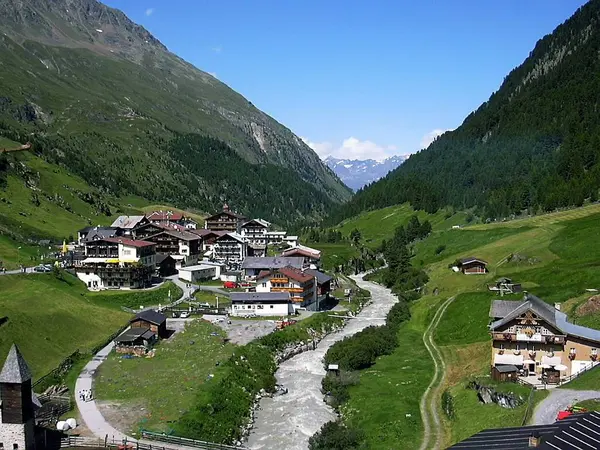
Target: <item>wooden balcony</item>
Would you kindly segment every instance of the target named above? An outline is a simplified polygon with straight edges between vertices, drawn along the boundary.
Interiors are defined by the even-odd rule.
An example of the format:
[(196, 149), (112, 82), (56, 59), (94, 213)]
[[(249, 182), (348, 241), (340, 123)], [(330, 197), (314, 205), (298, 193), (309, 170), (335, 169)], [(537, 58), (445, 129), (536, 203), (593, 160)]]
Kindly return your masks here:
[(566, 340), (566, 336), (562, 335), (541, 335), (540, 339), (527, 338), (523, 339), (521, 334), (518, 337), (517, 333), (510, 333), (506, 332), (504, 333), (492, 332), (492, 339), (495, 341), (504, 341), (508, 342), (513, 341), (534, 342), (538, 342), (544, 344), (551, 344), (564, 345)]

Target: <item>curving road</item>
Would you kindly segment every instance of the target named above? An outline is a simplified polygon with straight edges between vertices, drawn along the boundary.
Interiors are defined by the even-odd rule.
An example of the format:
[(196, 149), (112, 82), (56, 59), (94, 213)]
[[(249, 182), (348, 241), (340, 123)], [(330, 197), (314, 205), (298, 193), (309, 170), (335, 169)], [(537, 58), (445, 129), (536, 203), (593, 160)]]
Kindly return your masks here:
[[(445, 379), (446, 367), (443, 357), (433, 338), (434, 333), (449, 304), (453, 301), (455, 297), (451, 297), (444, 302), (438, 309), (423, 336), (423, 341), (434, 363), (434, 375), (430, 383), (422, 397), (420, 403), (420, 411), (424, 427), (423, 440), (419, 450), (425, 450), (429, 448), (439, 449), (443, 435), (441, 421), (439, 415), (438, 401), (440, 397), (440, 390)], [(431, 422), (433, 422), (435, 436), (432, 436), (432, 427)]]
[(534, 412), (532, 423), (534, 425), (543, 425), (555, 423), (558, 412), (565, 409), (569, 406), (584, 400), (596, 399), (600, 398), (600, 391), (591, 391), (583, 390), (581, 391), (561, 388), (559, 389), (553, 389), (549, 395), (542, 401), (538, 404)]
[(353, 277), (358, 286), (371, 292), (372, 302), (361, 311), (356, 318), (349, 321), (342, 331), (327, 336), (319, 344), (316, 350), (302, 353), (282, 363), (276, 373), (277, 382), (288, 388), (288, 394), (271, 398), (263, 398), (260, 402), (260, 409), (256, 411), (254, 427), (248, 439), (247, 446), (252, 449), (270, 449), (303, 450), (308, 449), (308, 439), (327, 422), (336, 419), (336, 414), (323, 400), (321, 389), (321, 381), (325, 374), (322, 360), (326, 352), (334, 343), (371, 325), (381, 325), (385, 323), (385, 316), (397, 300), (390, 290), (376, 284), (365, 281), (357, 277)]

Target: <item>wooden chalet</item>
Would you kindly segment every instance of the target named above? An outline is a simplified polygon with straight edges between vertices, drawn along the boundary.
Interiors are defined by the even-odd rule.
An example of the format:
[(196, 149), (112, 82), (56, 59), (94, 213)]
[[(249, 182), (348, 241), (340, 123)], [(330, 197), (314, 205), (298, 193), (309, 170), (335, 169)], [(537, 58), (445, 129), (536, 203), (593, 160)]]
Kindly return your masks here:
[(557, 305), (553, 307), (537, 297), (527, 293), (522, 301), (493, 300), (489, 316), (493, 321), (489, 327), (492, 338), (491, 355), (492, 376), (498, 377), (498, 371), (502, 372), (505, 366), (514, 366), (527, 376), (534, 378), (539, 382), (556, 383), (563, 379), (594, 367), (598, 362), (598, 348), (600, 348), (600, 331), (573, 324), (568, 321), (565, 313), (561, 312)]
[(205, 229), (207, 229), (215, 231), (240, 232), (242, 225), (246, 222), (247, 218), (242, 215), (232, 212), (227, 204), (225, 204), (222, 211), (209, 217), (205, 221)]
[(485, 274), (488, 272), (487, 267), (487, 262), (481, 259), (473, 257), (467, 257), (459, 260), (458, 268), (462, 273), (467, 275), (476, 274)]

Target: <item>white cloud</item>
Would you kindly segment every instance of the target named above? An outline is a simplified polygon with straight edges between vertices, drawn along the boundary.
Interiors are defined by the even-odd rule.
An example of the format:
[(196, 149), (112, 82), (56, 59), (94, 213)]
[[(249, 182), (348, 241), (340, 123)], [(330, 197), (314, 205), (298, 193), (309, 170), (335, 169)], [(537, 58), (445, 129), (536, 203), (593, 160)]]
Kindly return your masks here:
[(223, 51), (223, 49), (221, 45), (217, 45), (219, 46), (212, 47), (211, 49), (214, 53), (219, 54)]
[(421, 149), (424, 149), (428, 148), (431, 143), (436, 140), (439, 136), (448, 131), (452, 131), (454, 129), (435, 129), (428, 133), (421, 139), (420, 146)]
[(397, 147), (392, 145), (385, 146), (377, 144), (371, 141), (367, 140), (362, 141), (354, 137), (343, 140), (342, 144), (336, 145), (330, 142), (313, 142), (305, 138), (301, 139), (310, 147), (323, 159), (329, 156), (344, 159), (356, 159), (360, 160), (371, 159), (381, 161), (393, 155), (397, 154)]
[(145, 15), (147, 16), (151, 16), (154, 12), (155, 11), (154, 8), (149, 8), (145, 11)]

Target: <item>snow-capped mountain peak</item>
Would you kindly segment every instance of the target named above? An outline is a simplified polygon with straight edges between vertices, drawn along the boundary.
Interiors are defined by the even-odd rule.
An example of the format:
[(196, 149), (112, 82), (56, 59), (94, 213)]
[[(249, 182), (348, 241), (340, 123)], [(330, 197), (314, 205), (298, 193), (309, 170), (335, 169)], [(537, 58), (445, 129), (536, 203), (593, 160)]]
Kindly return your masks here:
[(377, 161), (372, 159), (362, 160), (339, 159), (331, 156), (327, 157), (324, 161), (340, 178), (346, 185), (356, 191), (364, 186), (380, 179), (396, 168), (406, 160), (408, 156), (400, 155), (387, 158), (383, 161)]

